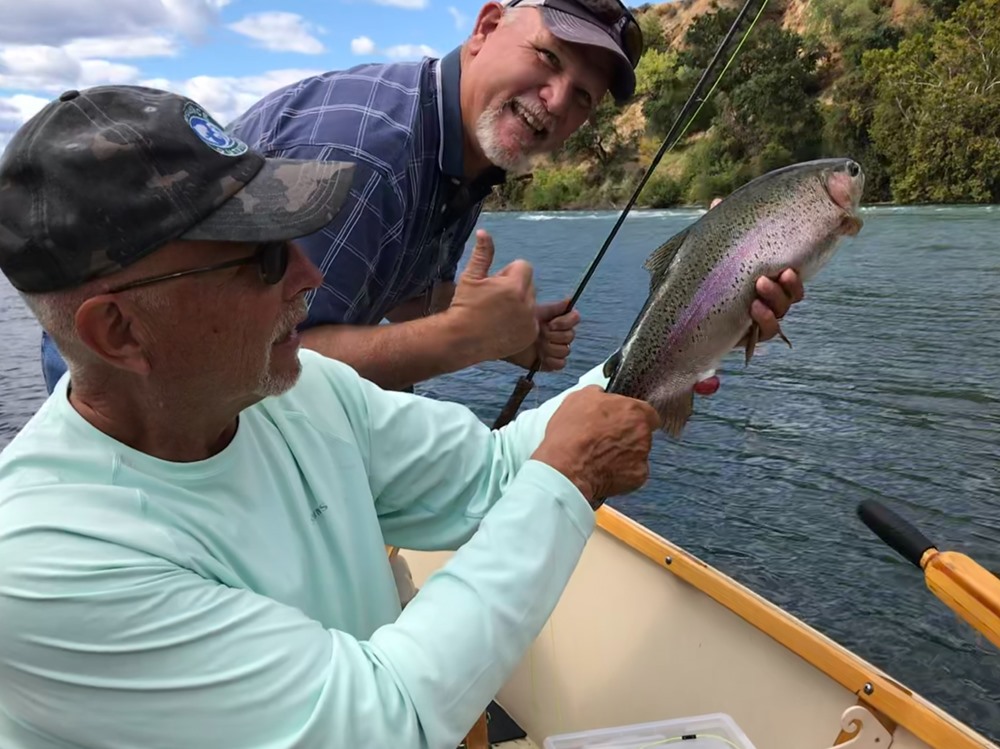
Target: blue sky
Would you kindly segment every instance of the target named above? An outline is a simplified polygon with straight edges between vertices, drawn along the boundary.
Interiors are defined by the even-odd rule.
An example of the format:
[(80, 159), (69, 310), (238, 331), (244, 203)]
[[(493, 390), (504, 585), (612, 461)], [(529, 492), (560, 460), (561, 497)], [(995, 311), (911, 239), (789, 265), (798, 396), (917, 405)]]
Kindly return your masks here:
[(14, 0), (4, 3), (0, 23), (0, 151), (20, 124), (63, 90), (107, 83), (136, 83), (174, 90), (196, 99), (225, 124), (268, 90), (311, 74), (371, 60), (417, 59), (423, 54), (440, 55), (461, 43), (485, 0), (217, 0)]

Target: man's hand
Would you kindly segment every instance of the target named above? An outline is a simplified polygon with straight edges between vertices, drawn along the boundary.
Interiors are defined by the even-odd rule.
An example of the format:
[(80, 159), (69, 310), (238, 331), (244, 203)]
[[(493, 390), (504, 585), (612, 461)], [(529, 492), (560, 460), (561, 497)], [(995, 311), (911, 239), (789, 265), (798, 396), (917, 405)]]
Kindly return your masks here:
[[(760, 328), (759, 341), (766, 341), (778, 335), (780, 328), (778, 321), (786, 315), (792, 304), (799, 302), (804, 298), (804, 288), (796, 270), (790, 268), (783, 271), (776, 281), (764, 276), (758, 278), (756, 285), (758, 297), (752, 302), (750, 314), (752, 319)], [(697, 383), (694, 388), (695, 393), (705, 396), (715, 393), (720, 385), (718, 376), (713, 376)]]
[(543, 440), (531, 457), (552, 466), (576, 485), (588, 502), (631, 492), (641, 487), (647, 480), (649, 471), (648, 458), (654, 433), (662, 423), (655, 409), (644, 401), (607, 393), (599, 386), (588, 386), (568, 395), (550, 419)]
[(469, 261), (457, 284), (451, 304), (444, 313), (462, 332), (462, 336), (474, 352), (477, 361), (500, 359), (523, 350), (539, 337), (539, 325), (535, 312), (535, 294), (532, 265), (522, 260), (515, 260), (492, 276), (487, 276), (495, 253), (492, 237), (485, 231), (480, 229), (476, 234), (476, 242)]
[(793, 269), (786, 269), (781, 273), (776, 281), (764, 276), (758, 278), (756, 285), (758, 298), (753, 301), (751, 308), (751, 317), (760, 327), (759, 341), (766, 341), (776, 336), (779, 332), (779, 322), (788, 312), (792, 304), (799, 302), (804, 298), (804, 288), (797, 272)]
[(569, 298), (557, 302), (537, 305), (535, 311), (536, 318), (539, 324), (539, 333), (536, 341), (528, 347), (503, 359), (529, 370), (538, 358), (541, 362), (540, 371), (556, 371), (564, 368), (575, 336), (575, 329), (580, 321), (579, 312), (575, 309), (566, 314), (562, 314), (570, 302)]

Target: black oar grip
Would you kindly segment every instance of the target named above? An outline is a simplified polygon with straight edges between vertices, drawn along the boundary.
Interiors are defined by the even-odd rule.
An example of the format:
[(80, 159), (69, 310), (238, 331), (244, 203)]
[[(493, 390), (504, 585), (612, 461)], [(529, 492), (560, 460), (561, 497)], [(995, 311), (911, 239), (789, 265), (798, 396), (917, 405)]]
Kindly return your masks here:
[(498, 429), (509, 423), (516, 415), (521, 404), (534, 385), (533, 381), (525, 377), (520, 377), (506, 404), (494, 423), (492, 429)]
[(931, 541), (912, 524), (882, 504), (874, 500), (864, 500), (858, 505), (857, 512), (860, 518), (879, 538), (905, 558), (919, 568), (922, 557), (928, 549), (934, 548), (935, 544)]

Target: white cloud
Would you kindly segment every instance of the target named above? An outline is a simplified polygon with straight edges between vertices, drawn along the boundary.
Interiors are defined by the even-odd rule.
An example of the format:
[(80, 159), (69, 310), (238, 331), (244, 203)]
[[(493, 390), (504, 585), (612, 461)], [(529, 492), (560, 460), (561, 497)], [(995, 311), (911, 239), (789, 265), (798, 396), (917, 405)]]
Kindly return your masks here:
[(256, 41), (264, 48), (273, 51), (299, 52), (305, 54), (318, 54), (325, 51), (324, 45), (312, 33), (322, 33), (320, 28), (315, 27), (298, 14), (286, 12), (263, 12), (249, 15), (237, 22), (231, 24), (227, 27)]
[(165, 32), (182, 34), (199, 39), (208, 28), (218, 22), (219, 11), (229, 0), (18, 0), (14, 2), (4, 2), (0, 27), (0, 43), (15, 44), (40, 44), (59, 46), (78, 38), (132, 37)]
[(441, 55), (436, 50), (426, 44), (406, 44), (394, 45), (384, 49), (379, 49), (373, 40), (365, 35), (351, 40), (351, 52), (356, 55), (370, 56), (380, 54), (396, 60), (417, 59), (423, 56), (439, 57)]
[(462, 30), (466, 25), (467, 17), (463, 14), (454, 6), (449, 6), (448, 11), (451, 15), (454, 21), (456, 30)]
[[(222, 124), (226, 125), (266, 94), (276, 89), (304, 78), (320, 74), (322, 70), (296, 69), (280, 69), (253, 76), (237, 77), (222, 77), (200, 76), (180, 81), (173, 81), (163, 78), (136, 80), (138, 84), (182, 94), (198, 102)], [(51, 100), (29, 95), (16, 95), (11, 97), (0, 97), (0, 153), (20, 126)]]
[(411, 10), (418, 10), (426, 8), (428, 5), (429, 0), (372, 0), (377, 4)]
[(362, 36), (351, 40), (351, 50), (354, 55), (371, 55), (375, 53), (376, 47), (372, 39), (366, 36)]
[(117, 84), (134, 82), (140, 74), (137, 67), (96, 59), (80, 59), (71, 54), (67, 48), (41, 45), (10, 45), (0, 47), (0, 89), (14, 89), (57, 92), (70, 88), (80, 88), (107, 83)]
[(27, 95), (16, 95), (12, 97), (0, 97), (0, 153), (1, 153), (18, 128), (26, 121), (44, 107), (49, 101), (44, 98)]
[(177, 40), (168, 36), (156, 35), (146, 36), (95, 38), (81, 38), (64, 45), (63, 49), (72, 56), (80, 59), (95, 58), (123, 58), (172, 57), (179, 53)]
[(402, 44), (392, 46), (382, 51), (385, 55), (393, 59), (417, 59), (423, 56), (438, 57), (441, 55), (429, 45), (421, 44), (417, 45), (413, 44)]
[(133, 83), (142, 75), (137, 67), (113, 61), (123, 59), (175, 56), (179, 54), (181, 35), (196, 39), (218, 22), (218, 10), (230, 0), (20, 0), (16, 3), (5, 3), (0, 30), (0, 89), (55, 93), (70, 88), (81, 88), (104, 83)]
[(304, 78), (320, 74), (322, 70), (296, 69), (280, 69), (253, 76), (237, 77), (222, 77), (200, 76), (182, 81), (171, 81), (167, 79), (150, 79), (139, 82), (144, 85), (185, 95), (202, 105), (216, 119), (225, 126), (267, 93)]

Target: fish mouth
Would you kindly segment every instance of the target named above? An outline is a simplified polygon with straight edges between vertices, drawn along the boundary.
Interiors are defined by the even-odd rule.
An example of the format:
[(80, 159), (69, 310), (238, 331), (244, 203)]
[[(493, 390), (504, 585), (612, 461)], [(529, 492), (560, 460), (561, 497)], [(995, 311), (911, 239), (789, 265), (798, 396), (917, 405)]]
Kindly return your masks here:
[[(840, 172), (838, 172), (824, 174), (820, 179), (820, 181), (824, 190), (832, 202), (843, 210), (849, 217), (856, 218), (860, 206), (855, 201), (852, 194), (854, 192), (848, 187), (842, 190), (831, 190), (831, 184)], [(852, 175), (847, 179), (856, 179), (856, 175)]]
[[(860, 204), (855, 202), (854, 193), (852, 189), (853, 183), (846, 189), (841, 190), (831, 189), (831, 182), (842, 173), (835, 172), (819, 178), (822, 186), (833, 204), (842, 210), (839, 229), (842, 234), (849, 236), (856, 236), (863, 227), (864, 223), (859, 214)], [(846, 179), (856, 179), (855, 174), (849, 177), (845, 174)]]

